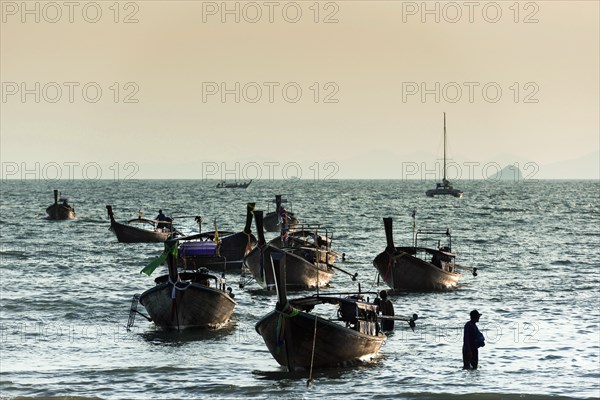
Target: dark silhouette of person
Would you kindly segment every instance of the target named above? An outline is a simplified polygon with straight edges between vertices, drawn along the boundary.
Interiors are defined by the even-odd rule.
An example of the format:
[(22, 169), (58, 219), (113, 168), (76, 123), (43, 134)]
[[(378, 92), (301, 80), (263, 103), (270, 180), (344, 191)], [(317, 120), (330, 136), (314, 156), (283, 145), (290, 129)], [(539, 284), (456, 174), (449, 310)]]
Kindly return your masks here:
[(162, 209), (159, 209), (158, 213), (159, 213), (155, 219), (155, 220), (160, 221), (166, 221), (167, 219), (167, 217), (163, 213)]
[(157, 225), (157, 229), (170, 229), (170, 225), (171, 224), (167, 223), (173, 221), (164, 214), (163, 213), (162, 209), (159, 209), (159, 213), (155, 219), (155, 220), (159, 221)]
[(464, 325), (463, 350), (462, 348), (463, 356), (463, 369), (478, 369), (478, 348), (485, 346), (484, 336), (479, 330), (476, 324), (479, 320), (481, 315), (477, 310), (472, 310), (470, 313), (470, 320)]
[[(383, 316), (394, 316), (394, 309), (393, 304), (388, 298), (387, 292), (383, 289), (380, 293), (380, 297), (381, 299), (379, 303), (379, 308)], [(394, 331), (394, 319), (386, 319), (382, 321), (382, 331)]]
[(289, 220), (288, 215), (286, 211), (283, 207), (281, 207), (279, 215), (281, 220), (281, 238), (282, 244), (284, 247), (288, 245)]

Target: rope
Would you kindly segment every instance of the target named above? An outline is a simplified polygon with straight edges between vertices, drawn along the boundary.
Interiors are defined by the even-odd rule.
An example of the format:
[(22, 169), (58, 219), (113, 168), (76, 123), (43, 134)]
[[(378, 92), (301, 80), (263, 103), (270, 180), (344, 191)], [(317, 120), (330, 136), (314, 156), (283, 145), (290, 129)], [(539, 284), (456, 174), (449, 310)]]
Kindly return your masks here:
[(384, 278), (385, 281), (387, 281), (392, 271), (393, 253), (390, 253), (386, 251), (386, 253), (388, 256), (388, 261), (386, 271)]
[[(178, 274), (178, 279), (176, 283), (172, 281), (170, 275), (167, 282), (173, 286), (171, 294), (172, 303), (171, 316), (171, 321), (175, 317), (177, 321), (177, 328), (179, 332), (179, 321), (177, 309), (177, 305), (176, 296), (177, 290), (184, 291), (188, 289), (192, 282), (181, 282)], [(184, 287), (178, 287), (177, 283), (185, 285)]]
[(373, 282), (367, 291), (369, 292), (374, 290), (372, 289), (379, 286), (379, 278), (380, 274), (378, 272), (376, 275), (375, 273), (375, 277), (373, 281)]
[(265, 274), (264, 263), (264, 250), (266, 246), (267, 245), (261, 245), (259, 244), (259, 271), (259, 275), (262, 280), (266, 284)]
[(293, 307), (289, 302), (290, 301), (286, 301), (286, 303), (282, 309), (283, 310), (277, 310), (276, 308), (275, 312), (279, 313), (282, 316), (287, 318), (291, 318), (296, 316), (299, 314), (299, 310)]
[(299, 311), (290, 305), (289, 301), (287, 301), (282, 310), (275, 310), (279, 315), (277, 323), (276, 333), (277, 341), (276, 351), (278, 355), (280, 351), (280, 346), (285, 343), (285, 319), (294, 317), (298, 315)]
[(252, 249), (252, 241), (251, 234), (249, 233), (243, 232), (247, 237), (247, 243), (244, 255), (245, 256), (250, 253), (250, 252)]
[(307, 382), (307, 387), (311, 388), (313, 380), (312, 375), (314, 359), (315, 350), (316, 346), (316, 342), (317, 324), (317, 316), (315, 315), (314, 333), (313, 338), (313, 344), (312, 349), (311, 362), (309, 374), (309, 378)]

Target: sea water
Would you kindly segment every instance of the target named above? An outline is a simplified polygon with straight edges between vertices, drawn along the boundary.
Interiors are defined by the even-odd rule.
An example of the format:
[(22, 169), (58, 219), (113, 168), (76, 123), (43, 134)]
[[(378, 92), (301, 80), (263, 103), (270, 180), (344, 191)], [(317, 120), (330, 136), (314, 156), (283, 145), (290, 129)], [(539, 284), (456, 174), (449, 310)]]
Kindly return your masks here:
[[(212, 181), (125, 180), (121, 181), (2, 181), (0, 213), (1, 256), (0, 397), (75, 396), (86, 398), (307, 398), (323, 397), (372, 398), (451, 398), (462, 394), (470, 398), (544, 398), (549, 397), (600, 398), (600, 319), (599, 308), (600, 226), (599, 222), (600, 186), (599, 181), (467, 181), (454, 184), (465, 192), (464, 198), (428, 198), (423, 194), (434, 182), (390, 180), (257, 181), (247, 189), (217, 189)], [(363, 292), (387, 289), (372, 265), (373, 258), (386, 247), (382, 217), (393, 216), (395, 245), (412, 245), (413, 228), (412, 210), (416, 208), (416, 228), (450, 227), (458, 263), (479, 269), (477, 278), (465, 270), (459, 289), (443, 292), (391, 293), (396, 315), (420, 315), (414, 333), (405, 322), (396, 322), (396, 329), (373, 362), (354, 368), (314, 371), (314, 386), (307, 388), (308, 373), (288, 373), (274, 361), (254, 327), (256, 322), (274, 306), (276, 296), (251, 282), (240, 288), (241, 276), (228, 273), (228, 285), (233, 288), (237, 305), (229, 325), (217, 331), (163, 332), (139, 316), (131, 332), (126, 330), (132, 296), (153, 286), (158, 270), (150, 278), (139, 271), (162, 252), (163, 244), (120, 244), (110, 230), (105, 205), (112, 204), (118, 221), (136, 217), (139, 209), (152, 219), (160, 208), (174, 217), (178, 229), (189, 233), (199, 229), (191, 216), (202, 215), (205, 230), (243, 230), (247, 202), (257, 202), (257, 209), (273, 209), (271, 198), (280, 193), (289, 200), (287, 204), (302, 222), (321, 224), (332, 232), (334, 249), (347, 255), (345, 261), (338, 260), (336, 265), (358, 275)], [(462, 371), (462, 328), (473, 308), (483, 313), (479, 325), (487, 340), (480, 352), (480, 370)], [(45, 208), (52, 203), (54, 187), (69, 195), (78, 216), (75, 221), (46, 221)], [(358, 290), (358, 284), (339, 271), (325, 292)], [(315, 293), (291, 293), (290, 297)]]

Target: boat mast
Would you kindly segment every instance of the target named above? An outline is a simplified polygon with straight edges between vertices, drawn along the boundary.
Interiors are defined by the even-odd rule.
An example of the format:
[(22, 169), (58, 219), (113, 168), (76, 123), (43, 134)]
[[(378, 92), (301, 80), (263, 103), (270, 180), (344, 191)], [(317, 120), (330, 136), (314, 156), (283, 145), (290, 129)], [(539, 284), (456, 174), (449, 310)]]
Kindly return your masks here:
[(443, 163), (443, 182), (445, 185), (446, 179), (446, 115), (444, 111), (444, 144)]

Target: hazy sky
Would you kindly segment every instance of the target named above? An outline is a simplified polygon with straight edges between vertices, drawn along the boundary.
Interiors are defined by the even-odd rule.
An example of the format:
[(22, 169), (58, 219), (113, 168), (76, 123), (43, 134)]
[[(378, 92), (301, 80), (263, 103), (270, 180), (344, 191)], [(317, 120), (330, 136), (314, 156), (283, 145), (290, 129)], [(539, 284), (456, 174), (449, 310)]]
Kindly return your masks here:
[(111, 178), (117, 173), (137, 178), (220, 178), (224, 171), (228, 179), (249, 177), (274, 178), (329, 176), (342, 178), (434, 178), (442, 153), (443, 111), (447, 114), (449, 153), (462, 177), (481, 178), (508, 164), (519, 164), (524, 173), (536, 177), (598, 178), (599, 174), (599, 1), (550, 1), (522, 2), (297, 1), (219, 2), (189, 1), (1, 2), (1, 144), (2, 178), (67, 175)]

